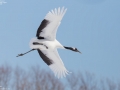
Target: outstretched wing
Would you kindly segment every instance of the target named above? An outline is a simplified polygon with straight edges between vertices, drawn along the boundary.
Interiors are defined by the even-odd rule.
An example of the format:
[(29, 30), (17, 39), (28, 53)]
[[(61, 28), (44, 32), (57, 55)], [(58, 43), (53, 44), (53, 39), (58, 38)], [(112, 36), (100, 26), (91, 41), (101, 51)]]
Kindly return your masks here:
[(41, 23), (37, 31), (36, 36), (38, 39), (44, 39), (44, 38), (48, 40), (54, 40), (56, 37), (56, 33), (62, 19), (67, 9), (63, 9), (65, 8), (63, 6), (60, 10), (60, 6), (57, 10), (55, 7), (55, 9), (48, 12), (44, 19)]
[(60, 78), (67, 76), (65, 75), (69, 73), (69, 70), (68, 72), (64, 65), (61, 59), (58, 54), (57, 50), (52, 51), (48, 50), (39, 50), (38, 48), (38, 52), (39, 54), (43, 60), (50, 68), (54, 73), (56, 77), (57, 75), (58, 78), (62, 77)]

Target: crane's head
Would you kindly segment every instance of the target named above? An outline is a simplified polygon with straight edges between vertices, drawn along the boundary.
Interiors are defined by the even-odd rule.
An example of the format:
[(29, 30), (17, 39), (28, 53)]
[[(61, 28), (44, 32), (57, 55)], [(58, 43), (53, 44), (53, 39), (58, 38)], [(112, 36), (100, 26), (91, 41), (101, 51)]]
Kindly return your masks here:
[(77, 48), (71, 47), (66, 47), (64, 46), (65, 49), (67, 49), (71, 50), (75, 52), (80, 52), (78, 53), (82, 54)]
[(71, 51), (72, 50), (73, 51), (78, 52), (82, 54), (77, 48), (72, 47)]

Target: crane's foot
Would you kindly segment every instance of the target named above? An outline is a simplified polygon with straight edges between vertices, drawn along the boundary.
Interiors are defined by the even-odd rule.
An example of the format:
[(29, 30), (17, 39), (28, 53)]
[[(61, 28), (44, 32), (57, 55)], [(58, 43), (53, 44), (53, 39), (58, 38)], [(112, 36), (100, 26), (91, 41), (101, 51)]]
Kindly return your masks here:
[(17, 57), (25, 55), (21, 53), (22, 54), (17, 54), (19, 55), (15, 57)]

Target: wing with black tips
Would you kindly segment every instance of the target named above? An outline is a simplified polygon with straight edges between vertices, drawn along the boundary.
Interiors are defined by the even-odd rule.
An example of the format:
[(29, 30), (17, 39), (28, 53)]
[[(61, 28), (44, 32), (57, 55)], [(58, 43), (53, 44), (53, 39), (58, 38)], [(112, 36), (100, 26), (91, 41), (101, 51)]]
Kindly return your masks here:
[(59, 56), (58, 52), (57, 51), (57, 50), (52, 51), (48, 50), (38, 50), (39, 55), (40, 55), (43, 60), (50, 68), (54, 73), (56, 77), (57, 75), (58, 79), (60, 77), (65, 77), (67, 73), (68, 75), (69, 71), (68, 72), (64, 65), (60, 57)]

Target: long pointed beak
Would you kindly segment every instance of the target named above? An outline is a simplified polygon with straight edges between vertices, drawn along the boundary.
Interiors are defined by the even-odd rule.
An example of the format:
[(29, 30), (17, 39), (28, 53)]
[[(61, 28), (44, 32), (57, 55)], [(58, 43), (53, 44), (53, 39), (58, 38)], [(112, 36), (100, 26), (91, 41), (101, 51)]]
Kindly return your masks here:
[(79, 51), (77, 51), (81, 54), (83, 54)]
[(77, 51), (81, 54), (83, 54), (79, 51)]

